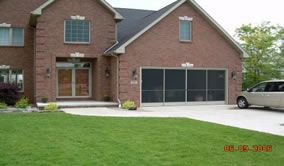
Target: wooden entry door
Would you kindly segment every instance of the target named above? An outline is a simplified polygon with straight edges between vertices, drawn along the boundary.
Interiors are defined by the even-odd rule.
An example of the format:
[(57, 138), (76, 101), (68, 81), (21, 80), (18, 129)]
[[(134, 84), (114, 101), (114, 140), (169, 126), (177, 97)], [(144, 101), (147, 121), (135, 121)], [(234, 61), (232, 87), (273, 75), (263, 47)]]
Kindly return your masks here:
[(57, 98), (87, 98), (91, 97), (91, 72), (89, 68), (85, 69), (86, 68), (60, 68), (62, 69), (57, 69)]
[(77, 69), (75, 70), (76, 80), (76, 86), (75, 84), (76, 92), (76, 96), (82, 97), (86, 96), (90, 96), (89, 91), (89, 70), (87, 69)]
[(58, 69), (58, 96), (72, 97), (72, 69)]

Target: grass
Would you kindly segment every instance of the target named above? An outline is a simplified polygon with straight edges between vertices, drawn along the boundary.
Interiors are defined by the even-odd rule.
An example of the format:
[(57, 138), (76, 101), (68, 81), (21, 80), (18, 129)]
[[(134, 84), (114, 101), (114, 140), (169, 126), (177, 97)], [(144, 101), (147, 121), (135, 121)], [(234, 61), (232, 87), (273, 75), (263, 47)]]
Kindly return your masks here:
[[(0, 166), (18, 165), (29, 166), (53, 166), (92, 165), (137, 166), (143, 165), (156, 166), (160, 165), (177, 166), (189, 165), (198, 166), (228, 166), (252, 166), (256, 165), (263, 166), (281, 166), (284, 162), (284, 137), (277, 136), (214, 124), (187, 119), (149, 118), (119, 118), (85, 117), (68, 115), (63, 113), (45, 113), (41, 114), (34, 113), (30, 114), (0, 114)], [(273, 152), (224, 152), (224, 145), (263, 145), (273, 145)]]

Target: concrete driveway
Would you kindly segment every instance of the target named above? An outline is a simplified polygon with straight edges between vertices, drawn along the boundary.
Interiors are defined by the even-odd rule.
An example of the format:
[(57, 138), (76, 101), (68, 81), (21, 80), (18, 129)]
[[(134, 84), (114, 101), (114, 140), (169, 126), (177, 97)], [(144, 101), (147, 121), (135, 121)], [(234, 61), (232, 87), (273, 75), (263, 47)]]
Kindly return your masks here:
[(236, 106), (220, 105), (208, 105), (206, 106), (178, 106), (156, 107), (145, 107), (141, 108), (137, 111), (128, 111), (122, 110), (115, 108), (77, 108), (63, 109), (64, 112), (75, 115), (92, 116), (124, 117), (172, 117), (187, 118), (215, 123), (241, 128), (263, 132), (277, 135), (284, 136), (284, 110), (278, 109), (266, 109), (259, 107), (255, 107), (245, 110), (240, 110)]

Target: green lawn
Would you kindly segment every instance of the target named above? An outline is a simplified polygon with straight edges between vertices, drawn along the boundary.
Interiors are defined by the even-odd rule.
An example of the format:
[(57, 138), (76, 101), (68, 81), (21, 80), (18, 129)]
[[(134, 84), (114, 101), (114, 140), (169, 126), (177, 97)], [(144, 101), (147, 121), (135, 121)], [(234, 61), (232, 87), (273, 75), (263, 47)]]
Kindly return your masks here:
[[(258, 165), (277, 166), (282, 166), (284, 162), (284, 137), (277, 136), (229, 127), (187, 119), (153, 118), (114, 118), (92, 117), (84, 117), (68, 115), (63, 113), (33, 113), (31, 114), (0, 114), (0, 165), (3, 166), (37, 166), (42, 165), (51, 166), (64, 165), (69, 166), (73, 165), (78, 166), (84, 165), (97, 166), (109, 165), (120, 166), (138, 166), (143, 165), (156, 166), (160, 165), (177, 166), (191, 165), (196, 166), (202, 165), (207, 166), (215, 166), (230, 165), (235, 166), (239, 165), (246, 166)], [(273, 152), (224, 152), (224, 145), (273, 145)]]

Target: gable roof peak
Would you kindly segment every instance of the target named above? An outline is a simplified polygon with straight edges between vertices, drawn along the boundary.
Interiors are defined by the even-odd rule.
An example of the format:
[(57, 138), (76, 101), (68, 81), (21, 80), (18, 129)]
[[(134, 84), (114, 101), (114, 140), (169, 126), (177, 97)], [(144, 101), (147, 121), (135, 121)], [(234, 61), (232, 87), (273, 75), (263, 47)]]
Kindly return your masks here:
[[(248, 55), (246, 51), (234, 40), (232, 36), (217, 23), (195, 0), (177, 0), (167, 6), (144, 17), (143, 19), (139, 20), (139, 24), (129, 27), (129, 29), (126, 29), (127, 32), (125, 36), (122, 36), (118, 38), (118, 42), (105, 52), (106, 55), (114, 53), (119, 54), (124, 54), (125, 52), (125, 48), (134, 41), (141, 36), (147, 31), (158, 23), (180, 6), (185, 3), (187, 3), (191, 4), (193, 8), (194, 8), (211, 24), (219, 31), (222, 36), (224, 36), (227, 41), (229, 41), (232, 46), (238, 50), (242, 58), (243, 57), (248, 57)], [(122, 23), (126, 21), (126, 20), (122, 22)], [(121, 24), (120, 22), (118, 25)]]
[[(43, 9), (44, 9), (53, 3), (57, 1), (55, 0), (48, 0), (39, 7), (33, 11), (31, 13), (30, 20), (30, 24), (31, 26), (35, 26), (37, 22), (37, 17), (41, 15), (42, 15), (42, 13)], [(122, 15), (115, 10), (107, 1), (103, 0), (97, 0), (102, 3), (102, 5), (112, 12), (114, 15), (114, 19), (118, 21), (120, 21), (124, 19)]]

